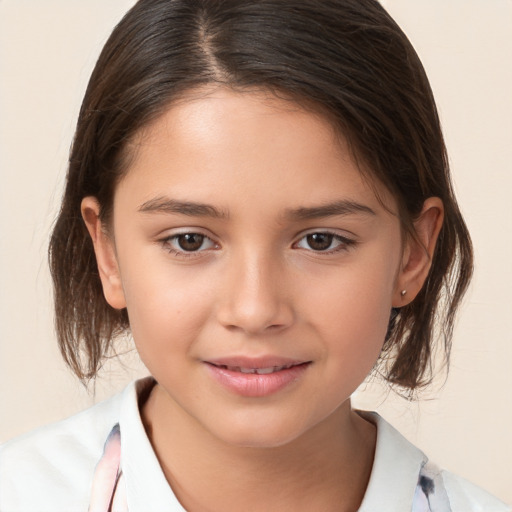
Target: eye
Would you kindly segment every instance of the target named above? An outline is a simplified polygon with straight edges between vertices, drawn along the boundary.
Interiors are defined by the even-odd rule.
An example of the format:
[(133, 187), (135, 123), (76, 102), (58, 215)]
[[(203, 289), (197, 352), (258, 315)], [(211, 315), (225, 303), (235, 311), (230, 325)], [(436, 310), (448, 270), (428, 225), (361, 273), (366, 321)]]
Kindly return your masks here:
[(167, 248), (170, 252), (174, 254), (186, 256), (186, 253), (192, 253), (199, 252), (217, 247), (216, 245), (210, 238), (203, 234), (190, 232), (191, 233), (183, 233), (171, 236), (166, 238), (162, 241), (165, 248)]
[(314, 232), (306, 235), (297, 242), (296, 247), (303, 249), (311, 250), (317, 252), (331, 253), (348, 249), (350, 246), (355, 244), (355, 241), (334, 233), (326, 232)]

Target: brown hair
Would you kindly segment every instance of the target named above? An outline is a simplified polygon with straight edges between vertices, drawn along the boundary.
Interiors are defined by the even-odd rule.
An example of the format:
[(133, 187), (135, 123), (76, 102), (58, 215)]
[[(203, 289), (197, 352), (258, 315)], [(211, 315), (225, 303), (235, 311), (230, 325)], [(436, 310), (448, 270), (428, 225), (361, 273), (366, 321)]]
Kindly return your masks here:
[(141, 128), (163, 113), (181, 93), (215, 82), (238, 89), (262, 88), (314, 105), (333, 122), (348, 141), (362, 167), (391, 191), (397, 202), (404, 233), (414, 236), (413, 222), (427, 197), (437, 196), (444, 202), (445, 218), (426, 284), (412, 303), (393, 312), (382, 353), (385, 377), (393, 384), (412, 390), (429, 382), (436, 327), (440, 326), (444, 350), (448, 361), (454, 317), (472, 274), (472, 251), (470, 239), (452, 191), (445, 146), (431, 89), (420, 61), (408, 39), (377, 1), (369, 0), (140, 0), (114, 29), (99, 58), (85, 94), (72, 147), (62, 207), (51, 238), (49, 252), (55, 292), (56, 325), (61, 351), (67, 363), (81, 379), (93, 378), (109, 349), (115, 336), (129, 328), (127, 313), (111, 308), (104, 299), (92, 245), (79, 210), (84, 196), (95, 196), (101, 205), (100, 217), (106, 222), (111, 212), (114, 190), (127, 166), (127, 144)]

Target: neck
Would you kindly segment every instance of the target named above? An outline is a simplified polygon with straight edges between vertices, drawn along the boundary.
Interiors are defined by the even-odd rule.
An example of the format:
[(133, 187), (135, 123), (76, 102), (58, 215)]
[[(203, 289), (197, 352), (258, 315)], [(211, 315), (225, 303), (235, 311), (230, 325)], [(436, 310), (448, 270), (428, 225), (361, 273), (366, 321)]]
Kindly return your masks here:
[(167, 479), (177, 497), (186, 509), (192, 512), (236, 511), (240, 510), (307, 511), (315, 510), (352, 512), (357, 510), (363, 498), (372, 467), (376, 435), (374, 426), (364, 420), (351, 410), (348, 400), (326, 420), (298, 438), (282, 446), (259, 448), (228, 445), (186, 417), (180, 417), (179, 411), (171, 409), (165, 392), (157, 384), (142, 409), (143, 423)]

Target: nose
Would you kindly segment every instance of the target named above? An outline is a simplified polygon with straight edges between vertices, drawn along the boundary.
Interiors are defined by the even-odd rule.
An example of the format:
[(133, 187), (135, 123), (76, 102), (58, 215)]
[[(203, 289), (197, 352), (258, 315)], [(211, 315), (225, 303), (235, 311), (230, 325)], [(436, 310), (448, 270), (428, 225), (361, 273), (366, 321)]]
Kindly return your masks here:
[(230, 261), (222, 292), (222, 296), (218, 305), (218, 320), (225, 327), (231, 330), (238, 330), (251, 335), (280, 331), (290, 326), (294, 318), (294, 314), (289, 294), (284, 270), (271, 255), (251, 255)]

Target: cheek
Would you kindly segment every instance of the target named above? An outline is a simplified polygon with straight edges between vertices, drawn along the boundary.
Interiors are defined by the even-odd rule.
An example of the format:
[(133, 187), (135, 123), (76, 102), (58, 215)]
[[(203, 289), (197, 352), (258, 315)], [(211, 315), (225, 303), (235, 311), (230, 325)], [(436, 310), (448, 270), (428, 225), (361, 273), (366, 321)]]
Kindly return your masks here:
[(325, 349), (332, 356), (330, 360), (333, 365), (343, 365), (345, 371), (366, 374), (373, 366), (380, 353), (388, 327), (392, 304), (395, 270), (393, 262), (383, 262), (377, 265), (373, 259), (370, 265), (363, 261), (356, 265), (351, 266), (350, 270), (341, 268), (328, 279), (322, 279), (322, 286), (310, 287), (310, 291), (304, 295), (306, 302), (303, 307), (310, 311), (309, 320), (314, 328), (320, 332), (325, 345)]
[(169, 265), (154, 263), (143, 268), (138, 261), (126, 261), (122, 268), (123, 284), (132, 334), (140, 356), (146, 364), (161, 359), (172, 359), (178, 352), (182, 353), (191, 350), (194, 340), (209, 317), (211, 298), (204, 291), (204, 278), (198, 273), (185, 272), (174, 269)]

